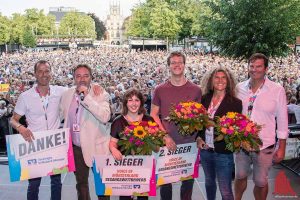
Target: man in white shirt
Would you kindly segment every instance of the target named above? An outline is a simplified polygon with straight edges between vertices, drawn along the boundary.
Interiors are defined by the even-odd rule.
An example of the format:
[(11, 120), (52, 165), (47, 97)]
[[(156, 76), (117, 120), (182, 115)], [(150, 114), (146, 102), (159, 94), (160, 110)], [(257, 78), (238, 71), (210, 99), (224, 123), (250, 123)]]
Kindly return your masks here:
[[(20, 95), (16, 104), (15, 108), (11, 122), (12, 127), (16, 129), (23, 137), (27, 142), (31, 142), (34, 138), (33, 132), (41, 131), (58, 129), (60, 125), (59, 104), (62, 94), (67, 88), (56, 86), (49, 85), (51, 78), (51, 69), (50, 65), (47, 61), (41, 60), (36, 63), (34, 67), (34, 72), (37, 84), (30, 89), (24, 92)], [(61, 187), (62, 187), (60, 174), (58, 175), (51, 175), (51, 200), (61, 200)], [(29, 179), (29, 183), (27, 193), (27, 200), (38, 200), (39, 188), (41, 182), (41, 178), (36, 178), (34, 179)], [(19, 123), (20, 118), (25, 114), (28, 127), (27, 128)], [(41, 198), (45, 200), (45, 197)]]
[[(253, 179), (255, 184), (254, 191), (254, 197), (258, 200), (265, 200), (268, 193), (268, 172), (273, 162), (278, 163), (285, 157), (286, 138), (288, 137), (288, 122), (286, 96), (285, 93), (284, 88), (278, 84), (271, 81), (265, 76), (268, 69), (268, 58), (264, 55), (260, 53), (256, 53), (251, 56), (248, 63), (248, 67), (250, 79), (237, 85), (238, 98), (242, 99), (243, 105), (243, 114), (247, 115), (255, 122), (263, 126), (259, 136), (263, 143), (259, 152), (245, 152), (241, 151), (236, 154), (236, 160), (235, 199), (241, 200), (243, 193), (246, 189), (247, 185), (247, 177), (252, 163), (253, 165)], [(277, 132), (278, 144), (278, 149), (275, 151), (275, 138)]]

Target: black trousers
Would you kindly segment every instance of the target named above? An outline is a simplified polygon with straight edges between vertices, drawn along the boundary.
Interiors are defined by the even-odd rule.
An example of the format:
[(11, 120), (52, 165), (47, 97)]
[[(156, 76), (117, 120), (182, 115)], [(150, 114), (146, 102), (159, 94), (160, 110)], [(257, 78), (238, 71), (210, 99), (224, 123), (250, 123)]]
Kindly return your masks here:
[[(194, 179), (190, 179), (188, 180), (182, 181), (182, 184), (180, 190), (180, 199), (183, 200), (191, 200), (193, 189)], [(167, 184), (160, 186), (160, 192), (161, 200), (172, 200), (172, 184)]]
[[(88, 181), (89, 173), (90, 168), (85, 164), (81, 148), (75, 145), (73, 145), (74, 158), (76, 170), (74, 173), (76, 178), (76, 188), (77, 192), (78, 200), (91, 200), (89, 192), (89, 185)], [(108, 196), (98, 196), (98, 199), (101, 200), (108, 200), (111, 198)]]

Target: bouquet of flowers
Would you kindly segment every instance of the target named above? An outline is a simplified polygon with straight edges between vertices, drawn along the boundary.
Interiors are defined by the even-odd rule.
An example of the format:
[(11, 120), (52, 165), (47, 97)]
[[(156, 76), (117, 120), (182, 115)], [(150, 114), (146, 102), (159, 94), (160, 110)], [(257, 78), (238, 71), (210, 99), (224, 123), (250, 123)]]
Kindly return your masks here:
[(257, 124), (252, 121), (247, 117), (245, 115), (233, 112), (228, 112), (226, 115), (220, 118), (217, 118), (216, 133), (218, 135), (215, 139), (216, 141), (225, 140), (226, 145), (226, 149), (227, 149), (233, 152), (240, 151), (242, 147), (245, 151), (259, 151), (259, 147), (262, 145), (262, 141), (260, 139), (258, 134), (262, 127), (262, 126)]
[(166, 133), (160, 130), (158, 124), (154, 122), (150, 121), (143, 121), (139, 122), (134, 122), (129, 124), (120, 135), (120, 141), (119, 139), (118, 144), (121, 148), (120, 147), (121, 152), (124, 152), (124, 155), (151, 155), (153, 150), (154, 152), (158, 151), (160, 146), (164, 146), (164, 143), (163, 138), (166, 134)]
[(187, 102), (181, 102), (171, 108), (169, 115), (165, 120), (172, 121), (177, 125), (179, 129), (179, 133), (184, 136), (189, 135), (191, 135), (198, 131), (200, 131), (204, 128), (209, 127), (214, 125), (213, 121), (209, 119), (209, 117), (205, 108), (202, 104), (196, 102), (191, 101)]

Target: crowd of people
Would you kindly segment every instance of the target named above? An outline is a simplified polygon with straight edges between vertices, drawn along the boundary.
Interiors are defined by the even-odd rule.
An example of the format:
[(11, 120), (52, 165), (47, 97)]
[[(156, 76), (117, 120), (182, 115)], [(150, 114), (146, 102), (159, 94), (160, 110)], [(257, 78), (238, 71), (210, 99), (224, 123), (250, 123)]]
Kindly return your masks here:
[[(10, 88), (9, 92), (5, 94), (5, 99), (14, 105), (20, 93), (30, 88), (35, 82), (35, 78), (33, 72), (33, 67), (36, 62), (41, 59), (49, 61), (53, 69), (53, 78), (51, 82), (54, 85), (67, 86), (71, 87), (73, 83), (72, 68), (79, 63), (84, 63), (90, 66), (93, 70), (93, 81), (102, 85), (109, 92), (113, 113), (117, 114), (121, 112), (122, 106), (120, 101), (126, 89), (133, 87), (140, 89), (146, 99), (151, 99), (152, 94), (155, 87), (169, 78), (169, 72), (166, 63), (167, 51), (135, 51), (124, 48), (103, 48), (95, 49), (85, 49), (73, 51), (53, 51), (27, 52), (8, 54), (3, 54), (0, 58), (0, 83), (6, 83), (10, 84)], [(196, 51), (188, 51), (183, 51), (187, 55), (186, 72), (186, 78), (199, 85), (202, 78), (207, 71), (215, 67), (226, 67), (232, 71), (238, 82), (244, 81), (248, 78), (247, 67), (247, 61), (241, 60), (231, 59), (213, 54), (203, 54)], [(296, 104), (300, 103), (300, 81), (299, 74), (300, 56), (291, 55), (285, 58), (277, 58), (271, 59), (268, 74), (269, 78), (274, 81), (279, 83), (285, 87), (288, 99), (296, 98)], [(146, 103), (149, 111), (150, 103)]]
[[(208, 200), (215, 199), (216, 187), (215, 177), (217, 177), (223, 199), (233, 199), (233, 194), (231, 182), (234, 161), (232, 152), (226, 151), (224, 143), (214, 142), (214, 130), (209, 128), (196, 136), (184, 137), (179, 135), (176, 126), (160, 119), (167, 117), (170, 108), (174, 103), (190, 100), (201, 102), (208, 110), (210, 117), (221, 116), (228, 112), (238, 112), (246, 115), (255, 121), (259, 121), (265, 124), (261, 134), (262, 143), (261, 153), (253, 152), (240, 152), (235, 163), (236, 171), (235, 198), (240, 200), (247, 186), (247, 178), (250, 164), (255, 169), (253, 174), (255, 186), (254, 195), (256, 199), (265, 199), (268, 192), (267, 175), (273, 160), (276, 164), (283, 159), (286, 139), (288, 135), (287, 126), (287, 105), (299, 100), (300, 81), (299, 72), (300, 60), (298, 56), (291, 55), (285, 58), (276, 58), (269, 60), (262, 54), (255, 54), (247, 61), (235, 60), (212, 54), (205, 55), (195, 51), (174, 52), (170, 53), (163, 51), (131, 51), (121, 48), (102, 48), (71, 51), (29, 52), (10, 54), (1, 56), (1, 83), (10, 83), (10, 90), (5, 99), (16, 107), (11, 122), (12, 126), (28, 141), (34, 139), (32, 132), (59, 128), (59, 105), (64, 117), (64, 126), (71, 129), (76, 169), (76, 186), (78, 199), (89, 199), (88, 176), (89, 169), (93, 154), (105, 154), (109, 149), (115, 158), (119, 159), (121, 155), (117, 145), (118, 133), (112, 131), (124, 128), (127, 122), (142, 120), (147, 111), (160, 128), (168, 133), (164, 138), (166, 146), (169, 150), (175, 150), (177, 145), (197, 141), (198, 146), (201, 150), (202, 164), (204, 169), (206, 190)], [(180, 195), (182, 200), (190, 200), (192, 195), (194, 179), (182, 181)], [(28, 199), (37, 199), (40, 179), (30, 179), (27, 195)], [(160, 187), (161, 199), (172, 200), (172, 184), (166, 184)], [(61, 189), (60, 176), (52, 176), (52, 195), (56, 196)], [(34, 101), (41, 100), (44, 110), (39, 116), (31, 116), (37, 105)], [(111, 139), (102, 127), (109, 119), (113, 120), (111, 132)], [(278, 149), (275, 149), (275, 121), (277, 117), (277, 125)], [(27, 118), (28, 127), (23, 126), (19, 121), (24, 114)], [(37, 122), (35, 118), (42, 119), (44, 115), (44, 123)], [(141, 113), (141, 104), (145, 107), (146, 111)], [(89, 121), (88, 126), (83, 126), (84, 121)], [(100, 195), (97, 199), (109, 199)], [(74, 85), (76, 89), (63, 87), (58, 86), (70, 87)], [(96, 145), (89, 145), (93, 141)], [(129, 89), (135, 88), (136, 92)], [(264, 106), (267, 101), (269, 106)], [(47, 117), (48, 111), (51, 118)], [(127, 199), (132, 197), (123, 197)]]

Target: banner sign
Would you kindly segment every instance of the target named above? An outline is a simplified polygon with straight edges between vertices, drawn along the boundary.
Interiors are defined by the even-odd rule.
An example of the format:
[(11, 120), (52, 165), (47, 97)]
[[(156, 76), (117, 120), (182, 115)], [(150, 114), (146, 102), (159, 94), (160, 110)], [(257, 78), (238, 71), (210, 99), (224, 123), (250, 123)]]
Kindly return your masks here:
[(287, 138), (286, 143), (285, 156), (284, 160), (290, 160), (288, 159), (298, 158), (300, 149), (300, 140), (297, 138)]
[(121, 196), (156, 196), (155, 173), (155, 164), (153, 156), (123, 156), (122, 160), (118, 161), (111, 156), (97, 155), (94, 159), (93, 166), (94, 178), (96, 193), (98, 195)]
[(170, 183), (191, 179), (198, 177), (198, 172), (200, 157), (199, 158), (200, 152), (195, 143), (189, 143), (185, 144), (177, 145), (177, 149), (174, 151), (169, 150), (165, 147), (161, 147), (158, 153), (154, 154), (156, 159), (156, 168), (155, 172), (157, 177), (156, 178), (157, 184), (158, 186)]
[(38, 132), (33, 132), (34, 137), (35, 139), (31, 142), (25, 141), (23, 137), (19, 134), (11, 135), (6, 135), (7, 149), (8, 159), (10, 175), (10, 180), (13, 181), (27, 180), (28, 179), (64, 173), (68, 172), (75, 171), (75, 168), (73, 152), (71, 137), (70, 136), (69, 129), (58, 129), (56, 130), (50, 130)]
[(9, 92), (9, 89), (10, 85), (8, 84), (0, 84), (0, 93), (4, 93)]

